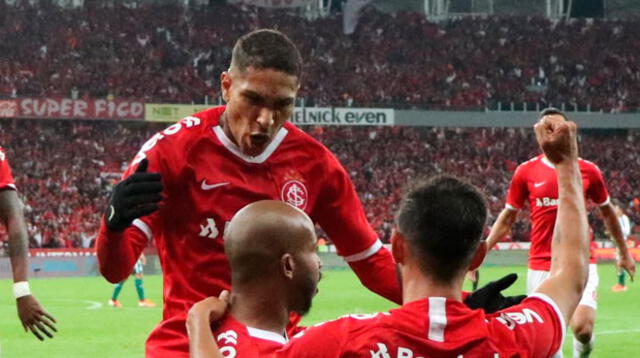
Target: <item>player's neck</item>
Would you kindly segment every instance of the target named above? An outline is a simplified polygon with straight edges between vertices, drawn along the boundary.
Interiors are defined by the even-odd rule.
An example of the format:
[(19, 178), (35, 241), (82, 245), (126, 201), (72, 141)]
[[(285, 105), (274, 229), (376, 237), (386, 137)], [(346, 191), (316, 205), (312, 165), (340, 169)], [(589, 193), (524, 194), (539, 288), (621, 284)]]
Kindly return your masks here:
[(237, 146), (238, 146), (238, 144), (235, 138), (231, 132), (229, 125), (227, 124), (226, 113), (227, 112), (223, 112), (219, 119), (219, 124), (223, 131), (226, 137)]
[(230, 314), (238, 321), (247, 326), (273, 332), (279, 334), (283, 334), (289, 321), (289, 313), (284, 304), (285, 300), (275, 296), (272, 289), (264, 289), (253, 287), (252, 291), (239, 289), (231, 292), (231, 303)]
[(403, 286), (403, 303), (407, 303), (428, 298), (429, 297), (443, 297), (454, 300), (462, 301), (462, 279), (456, 279), (450, 284), (444, 284), (436, 280), (434, 280), (432, 276), (425, 275), (418, 269), (403, 271), (402, 288)]

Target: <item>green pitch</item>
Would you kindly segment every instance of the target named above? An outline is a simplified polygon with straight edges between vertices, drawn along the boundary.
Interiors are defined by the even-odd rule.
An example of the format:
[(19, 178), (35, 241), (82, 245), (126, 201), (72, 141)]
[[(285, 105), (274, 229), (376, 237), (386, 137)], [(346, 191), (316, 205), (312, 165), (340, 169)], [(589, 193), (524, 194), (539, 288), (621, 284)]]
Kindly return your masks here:
[[(112, 291), (112, 286), (100, 277), (61, 279), (31, 279), (31, 288), (45, 306), (58, 320), (59, 333), (52, 341), (40, 342), (32, 336), (23, 332), (16, 315), (14, 301), (10, 296), (12, 282), (0, 279), (0, 358), (72, 358), (143, 357), (145, 338), (161, 317), (161, 308), (138, 308), (133, 280), (127, 281), (121, 295), (122, 309), (116, 309), (105, 305)], [(599, 309), (596, 324), (596, 350), (592, 357), (622, 358), (636, 356), (640, 339), (640, 314), (638, 303), (640, 299), (640, 283), (631, 284), (628, 292), (612, 293), (609, 288), (615, 283), (614, 267), (610, 265), (600, 265)], [(346, 271), (326, 271), (320, 290), (311, 312), (303, 323), (310, 324), (329, 319), (348, 313), (368, 313), (392, 308), (391, 304), (362, 288), (353, 273)], [(525, 291), (525, 267), (492, 267), (481, 270), (481, 284), (510, 272), (518, 272), (521, 278), (510, 292), (514, 295)], [(145, 289), (148, 297), (157, 303), (161, 304), (161, 279), (158, 275), (144, 278)], [(571, 357), (571, 336), (567, 335), (565, 343), (565, 357)]]

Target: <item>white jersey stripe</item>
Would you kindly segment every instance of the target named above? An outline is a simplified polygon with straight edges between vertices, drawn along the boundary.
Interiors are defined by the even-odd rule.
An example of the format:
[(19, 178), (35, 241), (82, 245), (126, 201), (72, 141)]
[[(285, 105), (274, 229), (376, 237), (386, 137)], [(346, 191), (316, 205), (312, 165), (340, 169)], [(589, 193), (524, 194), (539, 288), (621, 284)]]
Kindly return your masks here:
[(429, 324), (428, 339), (438, 342), (444, 342), (444, 335), (447, 322), (446, 309), (446, 298), (442, 297), (429, 297)]
[(132, 224), (132, 225), (136, 227), (143, 232), (149, 241), (153, 240), (153, 235), (151, 230), (149, 226), (143, 221), (139, 219), (135, 219)]
[(370, 257), (380, 250), (383, 246), (382, 242), (380, 240), (376, 240), (370, 247), (365, 250), (355, 254), (343, 257), (346, 262), (353, 262), (362, 260), (366, 259)]
[(599, 207), (607, 206), (606, 205), (610, 204), (610, 197), (608, 196), (606, 200), (604, 202), (597, 204)]
[(513, 211), (518, 211), (521, 210), (509, 204), (507, 204), (506, 203), (505, 208)]

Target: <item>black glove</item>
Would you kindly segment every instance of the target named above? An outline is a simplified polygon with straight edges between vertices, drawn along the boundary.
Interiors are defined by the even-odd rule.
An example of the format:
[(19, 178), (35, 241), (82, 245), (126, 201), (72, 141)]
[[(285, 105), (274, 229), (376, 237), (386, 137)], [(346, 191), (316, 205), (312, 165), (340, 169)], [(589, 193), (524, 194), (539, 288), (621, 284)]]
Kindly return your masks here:
[(496, 281), (492, 281), (469, 295), (463, 302), (470, 308), (475, 309), (482, 309), (487, 313), (492, 313), (520, 303), (527, 295), (513, 296), (506, 297), (502, 295), (501, 291), (511, 286), (517, 279), (518, 275), (516, 273), (512, 273)]
[(162, 194), (163, 186), (160, 173), (147, 173), (148, 159), (143, 159), (138, 166), (135, 172), (119, 183), (115, 186), (109, 201), (109, 206), (105, 215), (107, 227), (110, 231), (121, 232), (131, 224), (134, 219), (147, 215), (159, 209), (158, 203), (162, 200)]

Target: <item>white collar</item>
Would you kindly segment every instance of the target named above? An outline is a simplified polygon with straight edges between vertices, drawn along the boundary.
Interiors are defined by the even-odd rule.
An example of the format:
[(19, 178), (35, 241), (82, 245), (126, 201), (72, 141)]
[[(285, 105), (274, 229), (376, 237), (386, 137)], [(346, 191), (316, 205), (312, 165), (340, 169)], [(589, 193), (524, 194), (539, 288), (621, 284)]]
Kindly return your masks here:
[(247, 330), (250, 336), (283, 344), (283, 345), (287, 343), (288, 339), (285, 332), (284, 336), (271, 331), (264, 330), (247, 326)]
[(248, 163), (259, 164), (264, 163), (275, 151), (284, 139), (288, 133), (288, 131), (283, 125), (262, 153), (256, 156), (249, 156), (241, 152), (237, 145), (229, 139), (220, 125), (218, 125), (212, 128), (214, 133), (223, 145), (232, 153), (243, 160)]
[(549, 167), (553, 169), (555, 169), (556, 168), (554, 164), (549, 161), (547, 157), (543, 155), (542, 160), (543, 163)]

